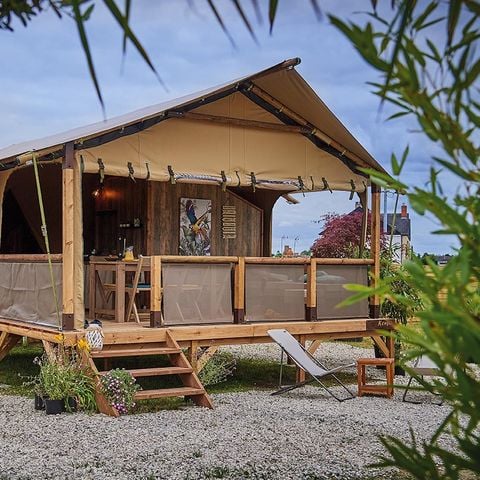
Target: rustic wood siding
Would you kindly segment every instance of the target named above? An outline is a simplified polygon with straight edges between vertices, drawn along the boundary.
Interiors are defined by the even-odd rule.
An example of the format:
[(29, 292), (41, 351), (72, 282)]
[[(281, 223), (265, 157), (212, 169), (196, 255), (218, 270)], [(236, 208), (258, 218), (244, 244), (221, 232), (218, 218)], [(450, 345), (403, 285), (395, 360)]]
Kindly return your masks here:
[[(263, 236), (263, 211), (231, 192), (223, 192), (219, 186), (209, 185), (183, 184), (178, 183), (174, 185), (164, 182), (148, 182), (148, 244), (147, 249), (149, 254), (178, 254), (179, 234), (179, 216), (180, 198), (187, 198), (210, 199), (212, 202), (211, 255), (230, 255), (253, 256), (261, 255)], [(236, 239), (223, 239), (221, 229), (221, 214), (223, 205), (236, 205), (237, 235)]]

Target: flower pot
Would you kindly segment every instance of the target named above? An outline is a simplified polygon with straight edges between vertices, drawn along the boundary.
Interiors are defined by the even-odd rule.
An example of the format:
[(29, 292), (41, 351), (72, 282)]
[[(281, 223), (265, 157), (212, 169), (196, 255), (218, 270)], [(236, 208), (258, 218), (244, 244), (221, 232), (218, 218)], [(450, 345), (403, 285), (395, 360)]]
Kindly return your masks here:
[(65, 409), (65, 403), (63, 399), (59, 400), (45, 399), (44, 404), (45, 402), (45, 408), (46, 414), (58, 414), (62, 413)]
[(68, 397), (65, 401), (64, 403), (65, 409), (68, 412), (72, 412), (70, 413), (77, 412), (78, 408), (78, 403), (76, 398), (74, 397)]
[(34, 406), (35, 410), (44, 410), (45, 408), (44, 397), (40, 395), (36, 394), (35, 395), (34, 402)]

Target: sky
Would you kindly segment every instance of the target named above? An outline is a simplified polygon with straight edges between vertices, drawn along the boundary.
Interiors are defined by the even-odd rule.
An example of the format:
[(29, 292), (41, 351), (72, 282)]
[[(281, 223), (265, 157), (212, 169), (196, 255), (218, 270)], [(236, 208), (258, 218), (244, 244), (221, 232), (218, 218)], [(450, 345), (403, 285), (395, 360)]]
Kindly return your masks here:
[[(378, 80), (371, 68), (363, 62), (350, 44), (325, 18), (317, 20), (308, 0), (280, 1), (273, 34), (268, 34), (266, 0), (259, 1), (263, 11), (263, 24), (254, 23), (258, 44), (254, 42), (233, 7), (233, 2), (220, 1), (216, 3), (235, 42), (234, 47), (222, 31), (204, 0), (135, 0), (132, 7), (131, 25), (154, 63), (163, 83), (159, 82), (131, 45), (122, 59), (122, 35), (108, 12), (98, 3), (87, 24), (87, 33), (92, 46), (92, 52), (105, 103), (107, 118), (216, 85), (262, 69), (288, 58), (299, 57), (303, 60), (297, 70), (360, 142), (385, 168), (389, 169), (391, 152), (401, 153), (408, 143), (411, 153), (401, 180), (410, 185), (424, 186), (428, 179), (432, 155), (439, 152), (434, 145), (416, 132), (417, 125), (406, 117), (386, 123), (385, 119), (392, 112), (387, 108), (380, 110), (378, 98), (373, 95), (367, 82)], [(67, 16), (60, 21), (52, 11), (44, 11), (25, 28), (17, 22), (13, 24), (15, 32), (0, 31), (0, 92), (0, 147), (25, 140), (44, 136), (102, 120), (103, 114), (90, 78), (74, 22)], [(273, 231), (273, 250), (278, 250), (286, 243), (300, 251), (309, 248), (322, 228), (317, 222), (326, 212), (345, 213), (355, 208), (355, 200), (350, 201), (348, 192), (296, 194), (300, 204), (290, 206), (281, 198), (274, 208)], [(454, 239), (430, 234), (438, 227), (430, 220), (418, 215), (409, 207), (412, 223), (412, 244), (416, 252), (450, 253)], [(343, 2), (324, 0), (319, 3), (323, 11), (363, 22), (367, 16), (355, 12), (367, 9), (370, 2), (366, 0)], [(252, 2), (244, 0), (242, 4), (253, 20)], [(449, 181), (444, 187), (450, 195), (457, 186)], [(387, 209), (392, 212), (394, 200), (390, 195)], [(408, 203), (403, 197), (398, 204)]]

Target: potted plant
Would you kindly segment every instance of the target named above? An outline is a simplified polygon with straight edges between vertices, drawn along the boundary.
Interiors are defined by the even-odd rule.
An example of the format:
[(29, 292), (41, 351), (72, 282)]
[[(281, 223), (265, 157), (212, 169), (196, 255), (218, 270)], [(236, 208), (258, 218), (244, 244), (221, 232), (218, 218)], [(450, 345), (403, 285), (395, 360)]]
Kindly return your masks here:
[(112, 369), (101, 377), (101, 382), (105, 396), (113, 407), (121, 414), (127, 414), (135, 405), (135, 394), (140, 388), (140, 386), (136, 384), (135, 378), (125, 369)]
[[(73, 412), (78, 408), (89, 411), (95, 411), (96, 407), (95, 398), (95, 390), (93, 377), (81, 363), (77, 355), (74, 351), (67, 351), (63, 347), (59, 347), (57, 351), (49, 356), (45, 355), (36, 361), (40, 368), (39, 374), (33, 382), (35, 395), (42, 398), (45, 408), (47, 414), (56, 414), (66, 411)], [(35, 403), (36, 407), (40, 407), (40, 398), (38, 398)]]

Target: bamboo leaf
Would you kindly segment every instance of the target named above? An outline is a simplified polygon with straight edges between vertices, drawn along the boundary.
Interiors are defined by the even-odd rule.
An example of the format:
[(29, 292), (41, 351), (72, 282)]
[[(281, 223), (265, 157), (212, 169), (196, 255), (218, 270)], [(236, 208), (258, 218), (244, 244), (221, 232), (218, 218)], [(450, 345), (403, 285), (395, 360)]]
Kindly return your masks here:
[(233, 39), (225, 25), (222, 18), (213, 2), (213, 0), (207, 0), (207, 2), (221, 28), (233, 46), (236, 48), (236, 45)]
[(258, 41), (253, 29), (243, 9), (240, 4), (239, 0), (232, 0), (243, 22), (250, 34), (253, 40), (258, 44)]
[(449, 3), (448, 22), (447, 29), (448, 41), (448, 45), (451, 45), (454, 37), (455, 31), (460, 15), (461, 10), (462, 0), (450, 0)]
[(72, 10), (74, 19), (76, 24), (83, 50), (85, 54), (88, 66), (90, 76), (95, 88), (102, 110), (104, 117), (105, 115), (105, 108), (103, 99), (95, 70), (88, 40), (83, 21), (83, 17), (80, 10), (80, 6), (81, 0), (71, 0)]
[[(129, 23), (131, 6), (131, 0), (125, 0), (125, 17), (127, 25)], [(123, 38), (123, 43), (122, 47), (123, 55), (124, 57), (126, 53), (127, 43), (127, 37), (126, 33), (124, 33)]]
[(269, 0), (269, 12), (270, 34), (272, 34), (274, 22), (275, 21), (278, 5), (278, 0)]
[(114, 0), (103, 0), (106, 6), (115, 19), (122, 29), (124, 33), (127, 37), (133, 44), (138, 52), (150, 68), (155, 74), (160, 82), (164, 85), (148, 55), (139, 41), (136, 36), (131, 29), (128, 23), (126, 16), (122, 14)]

